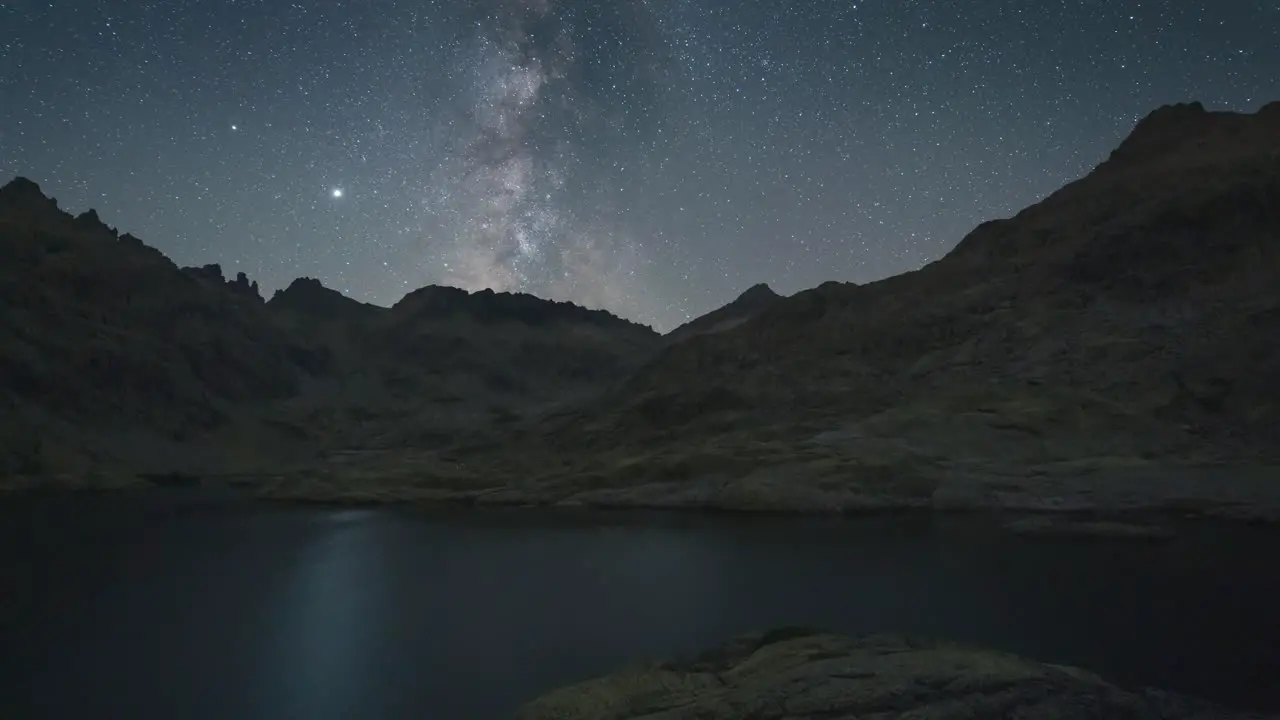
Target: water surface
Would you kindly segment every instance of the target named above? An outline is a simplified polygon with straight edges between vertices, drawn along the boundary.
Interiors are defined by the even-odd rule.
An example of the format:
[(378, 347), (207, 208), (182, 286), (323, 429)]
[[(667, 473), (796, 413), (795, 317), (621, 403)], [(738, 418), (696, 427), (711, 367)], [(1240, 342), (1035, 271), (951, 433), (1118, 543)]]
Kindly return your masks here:
[(835, 519), (520, 511), (426, 512), (403, 509), (339, 509), (266, 505), (164, 490), (146, 495), (26, 499), (0, 507), (0, 718), (483, 718), (508, 716), (521, 702), (554, 687), (638, 660), (697, 650), (740, 632), (798, 623), (854, 633), (884, 631), (968, 641), (1089, 668), (1121, 682), (1158, 685), (1247, 707), (1280, 711), (1280, 577), (1274, 569), (1280, 541), (1277, 529), (1190, 523), (1169, 543), (1029, 539), (1007, 535), (983, 517)]

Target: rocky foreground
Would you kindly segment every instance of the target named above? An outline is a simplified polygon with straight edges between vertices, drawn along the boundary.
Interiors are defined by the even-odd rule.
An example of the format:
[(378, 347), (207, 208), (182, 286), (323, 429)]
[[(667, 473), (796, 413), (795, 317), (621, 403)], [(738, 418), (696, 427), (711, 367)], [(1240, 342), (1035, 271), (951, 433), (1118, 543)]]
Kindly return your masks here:
[(1085, 670), (1035, 662), (1012, 655), (951, 644), (921, 642), (890, 636), (853, 638), (797, 629), (787, 629), (737, 638), (692, 660), (640, 666), (553, 692), (528, 704), (520, 713), (521, 720), (881, 720), (978, 720), (988, 718), (1027, 720), (1093, 720), (1098, 718), (1167, 720), (1264, 718), (1256, 714), (1237, 713), (1202, 701), (1154, 689), (1122, 689)]

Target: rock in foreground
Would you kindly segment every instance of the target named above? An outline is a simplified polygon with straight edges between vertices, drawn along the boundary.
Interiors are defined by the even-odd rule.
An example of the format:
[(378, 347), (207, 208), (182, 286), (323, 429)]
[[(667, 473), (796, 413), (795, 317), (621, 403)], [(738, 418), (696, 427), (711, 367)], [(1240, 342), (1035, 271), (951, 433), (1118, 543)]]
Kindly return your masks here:
[(810, 720), (914, 718), (936, 720), (990, 718), (1047, 719), (1140, 718), (1242, 718), (1264, 716), (1235, 713), (1205, 702), (1153, 689), (1123, 690), (1084, 670), (1029, 661), (1012, 655), (950, 644), (926, 643), (888, 636), (852, 638), (794, 628), (737, 638), (690, 661), (638, 667), (552, 692), (526, 706), (519, 716), (524, 720), (742, 720)]

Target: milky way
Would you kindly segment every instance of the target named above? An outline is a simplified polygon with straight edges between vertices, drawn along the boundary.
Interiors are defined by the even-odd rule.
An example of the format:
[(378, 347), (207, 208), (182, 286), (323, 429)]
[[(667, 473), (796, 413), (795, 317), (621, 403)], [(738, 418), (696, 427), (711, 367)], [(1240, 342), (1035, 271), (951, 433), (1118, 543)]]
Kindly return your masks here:
[(442, 255), (443, 282), (470, 290), (484, 289), (526, 292), (627, 313), (641, 305), (645, 267), (637, 246), (625, 234), (604, 224), (604, 219), (574, 212), (565, 200), (566, 178), (578, 166), (576, 132), (598, 114), (574, 86), (577, 55), (572, 31), (553, 13), (549, 1), (527, 0), (503, 3), (492, 10), (492, 27), (479, 22), (476, 36), (465, 40), (456, 71), (464, 78), (459, 115), (444, 118), (454, 142), (446, 161), (432, 177), (427, 203), (435, 221), (431, 239), (452, 238), (452, 247)]
[(104, 220), (153, 244), (182, 265), (220, 262), (228, 273), (245, 271), (269, 292), (307, 275), (363, 301), (387, 305), (426, 283), (519, 291), (601, 307), (666, 330), (762, 281), (787, 294), (829, 280), (865, 282), (914, 269), (942, 255), (978, 222), (1015, 213), (1100, 162), (1140, 117), (1161, 104), (1199, 99), (1211, 108), (1251, 111), (1280, 95), (1280, 7), (1255, 0), (1114, 0), (923, 2), (824, 0), (539, 0), (304, 2), (293, 0), (102, 0), (93, 3), (20, 1), (0, 4), (0, 177), (28, 175), (73, 212), (96, 207)]

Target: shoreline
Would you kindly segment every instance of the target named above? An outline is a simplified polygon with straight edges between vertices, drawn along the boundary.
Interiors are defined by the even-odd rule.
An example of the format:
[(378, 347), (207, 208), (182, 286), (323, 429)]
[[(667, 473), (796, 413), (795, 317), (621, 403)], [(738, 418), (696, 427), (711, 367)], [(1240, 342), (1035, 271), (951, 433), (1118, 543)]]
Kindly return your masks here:
[[(625, 482), (602, 472), (522, 478), (509, 471), (491, 473), (478, 469), (466, 475), (440, 476), (426, 468), (416, 470), (381, 463), (363, 468), (342, 467), (296, 468), (272, 472), (132, 474), (123, 471), (47, 476), (16, 476), (0, 479), (0, 497), (31, 494), (102, 493), (179, 489), (226, 491), (267, 502), (351, 507), (400, 505), (427, 507), (673, 511), (683, 513), (847, 517), (910, 514), (985, 514), (1020, 523), (1013, 529), (1026, 534), (1052, 533), (1084, 523), (1159, 523), (1179, 519), (1208, 518), (1249, 524), (1280, 525), (1280, 465), (1257, 460), (1230, 462), (1181, 461), (1119, 462), (1105, 457), (1050, 464), (1021, 465), (984, 462), (898, 466), (894, 472), (824, 474), (796, 464), (760, 465), (742, 474), (701, 474), (683, 478)], [(1121, 531), (1101, 526), (1098, 531)]]
[(463, 490), (408, 488), (357, 489), (328, 486), (284, 487), (242, 480), (230, 482), (224, 478), (207, 478), (177, 485), (143, 481), (99, 486), (56, 484), (0, 484), (0, 498), (151, 495), (156, 492), (230, 492), (239, 500), (265, 504), (346, 508), (407, 508), (464, 510), (577, 511), (606, 513), (659, 512), (685, 515), (836, 518), (937, 517), (986, 516), (1010, 532), (1026, 536), (1070, 536), (1146, 539), (1168, 538), (1172, 533), (1167, 526), (1186, 521), (1215, 521), (1233, 524), (1280, 527), (1280, 508), (1269, 504), (1210, 503), (1201, 498), (1191, 502), (1186, 498), (1149, 498), (1149, 502), (1110, 506), (1092, 506), (1055, 502), (1053, 497), (1032, 498), (1032, 502), (1004, 503), (996, 502), (936, 503), (927, 499), (880, 496), (842, 504), (763, 503), (720, 502), (711, 497), (692, 503), (687, 496), (658, 497), (627, 493), (614, 496), (582, 499), (575, 496), (505, 487)]
[(1280, 524), (1280, 467), (1253, 464), (1169, 465), (1140, 468), (1127, 467), (1084, 474), (1037, 475), (1030, 472), (956, 473), (935, 478), (927, 492), (921, 492), (919, 478), (911, 475), (886, 483), (862, 485), (767, 468), (738, 478), (707, 477), (682, 481), (642, 483), (618, 487), (577, 485), (567, 482), (522, 485), (500, 484), (487, 487), (445, 488), (369, 479), (279, 478), (258, 487), (258, 497), (272, 501), (371, 506), (390, 504), (679, 511), (707, 513), (830, 516), (890, 515), (903, 513), (988, 514), (1103, 520), (1113, 519), (1205, 517), (1257, 524)]

